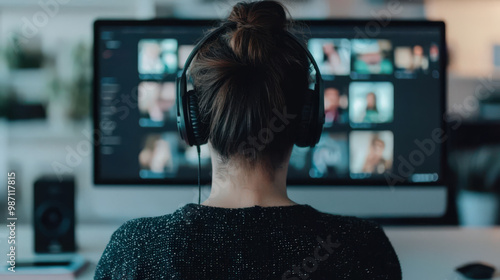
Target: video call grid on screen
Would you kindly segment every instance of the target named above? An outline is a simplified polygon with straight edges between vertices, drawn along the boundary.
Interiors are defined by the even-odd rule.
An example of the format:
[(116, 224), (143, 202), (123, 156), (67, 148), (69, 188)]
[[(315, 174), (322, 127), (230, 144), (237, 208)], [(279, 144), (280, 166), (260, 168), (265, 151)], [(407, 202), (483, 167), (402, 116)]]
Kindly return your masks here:
[[(309, 21), (303, 32), (309, 49), (318, 64), (324, 80), (325, 124), (321, 140), (314, 149), (294, 147), (289, 167), (288, 185), (438, 185), (443, 183), (445, 148), (441, 141), (446, 137), (444, 129), (445, 55), (444, 24), (440, 22), (396, 21), (376, 29), (367, 28), (369, 21)], [(197, 41), (215, 24), (211, 21), (189, 21), (167, 20), (143, 21), (101, 21), (94, 23), (94, 54), (95, 72), (94, 83), (94, 137), (96, 141), (94, 156), (94, 180), (96, 184), (196, 184), (198, 158), (195, 147), (188, 147), (179, 138), (176, 125), (175, 78)], [(201, 150), (202, 182), (210, 182), (211, 170), (208, 147), (204, 145)]]

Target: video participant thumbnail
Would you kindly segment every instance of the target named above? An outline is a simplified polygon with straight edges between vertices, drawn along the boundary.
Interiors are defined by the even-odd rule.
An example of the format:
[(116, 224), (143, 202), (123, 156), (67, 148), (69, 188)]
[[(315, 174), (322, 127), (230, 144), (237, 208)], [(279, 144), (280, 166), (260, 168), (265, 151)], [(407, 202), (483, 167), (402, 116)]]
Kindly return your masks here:
[(327, 87), (324, 91), (324, 97), (325, 119), (324, 127), (331, 127), (335, 123), (348, 123), (348, 98), (346, 92), (341, 92), (338, 88), (334, 87)]
[(313, 178), (338, 178), (347, 177), (349, 166), (348, 150), (347, 133), (323, 133), (319, 142), (312, 150), (312, 164), (308, 175)]
[(430, 61), (434, 63), (434, 62), (438, 62), (439, 58), (439, 48), (437, 44), (433, 43), (432, 43), (429, 48), (429, 53)]
[(366, 176), (358, 176), (365, 174), (382, 174), (392, 169), (394, 149), (394, 134), (390, 131), (352, 131), (349, 136), (350, 168), (351, 178), (362, 178)]
[(140, 117), (139, 124), (144, 127), (155, 127), (162, 126), (165, 120), (174, 120), (176, 116), (175, 107), (176, 90), (174, 82), (165, 82), (163, 83), (147, 81), (148, 82), (141, 82), (138, 87), (138, 107), (141, 115)]
[(394, 85), (390, 82), (352, 82), (349, 87), (349, 116), (351, 123), (357, 124), (364, 123), (362, 124), (371, 123), (385, 123), (392, 122), (394, 117)]
[(351, 45), (349, 39), (324, 39), (314, 38), (309, 40), (308, 45), (309, 50), (317, 63), (322, 75), (349, 75), (350, 71), (351, 57)]
[(357, 74), (393, 74), (393, 65), (391, 59), (392, 45), (389, 40), (369, 39), (352, 39), (352, 49), (353, 71)]
[(420, 45), (415, 45), (413, 46), (404, 46), (395, 48), (394, 55), (395, 66), (398, 72), (411, 73), (423, 72), (427, 72), (429, 67), (429, 60), (428, 56), (424, 52), (424, 48)]
[(177, 132), (167, 132), (169, 133), (157, 134), (149, 134), (145, 136), (138, 158), (140, 169), (140, 177), (146, 179), (163, 178), (174, 177), (178, 173), (179, 161), (180, 156), (178, 152), (178, 137)]
[(138, 71), (141, 77), (154, 74), (172, 74), (177, 72), (177, 50), (178, 44), (176, 39), (141, 39), (138, 44)]

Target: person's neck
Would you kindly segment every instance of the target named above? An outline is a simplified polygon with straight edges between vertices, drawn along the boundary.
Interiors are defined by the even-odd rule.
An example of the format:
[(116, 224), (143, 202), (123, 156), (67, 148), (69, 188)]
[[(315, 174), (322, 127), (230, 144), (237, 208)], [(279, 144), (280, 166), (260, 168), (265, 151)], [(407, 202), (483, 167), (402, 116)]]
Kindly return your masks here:
[(214, 170), (212, 178), (212, 186), (210, 196), (201, 204), (203, 205), (227, 208), (239, 208), (257, 206), (267, 207), (274, 206), (288, 206), (297, 204), (288, 198), (286, 187), (286, 177), (288, 164), (284, 164), (276, 169), (272, 179), (263, 168), (246, 169), (233, 166), (229, 168), (221, 168), (217, 163), (213, 163)]

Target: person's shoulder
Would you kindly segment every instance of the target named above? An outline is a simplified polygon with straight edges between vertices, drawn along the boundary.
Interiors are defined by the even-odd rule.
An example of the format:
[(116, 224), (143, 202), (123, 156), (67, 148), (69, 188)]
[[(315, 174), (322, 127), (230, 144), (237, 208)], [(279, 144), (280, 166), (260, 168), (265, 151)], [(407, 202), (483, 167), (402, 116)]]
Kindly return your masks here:
[(364, 232), (379, 231), (383, 228), (376, 222), (369, 220), (353, 216), (344, 215), (332, 214), (327, 213), (316, 210), (318, 215), (317, 216), (316, 222), (326, 228), (335, 229), (341, 229), (344, 231)]
[[(321, 225), (321, 230), (327, 233), (331, 242), (335, 242), (336, 246), (344, 248), (344, 252), (350, 252), (350, 256), (356, 261), (357, 270), (381, 276), (376, 279), (401, 279), (401, 270), (398, 257), (390, 241), (386, 235), (381, 225), (377, 222), (352, 216), (348, 216), (323, 213), (318, 211), (318, 217), (316, 223)], [(363, 275), (361, 279), (372, 279), (367, 275)]]
[(317, 211), (316, 226), (319, 230), (321, 232), (330, 234), (339, 240), (347, 244), (354, 243), (356, 244), (361, 241), (365, 244), (372, 246), (391, 246), (389, 241), (381, 225), (374, 221), (353, 216), (332, 214)]
[(114, 231), (101, 257), (97, 266), (94, 279), (106, 280), (111, 279), (145, 279), (142, 277), (138, 277), (138, 267), (147, 265), (157, 260), (154, 253), (152, 252), (155, 248), (164, 247), (171, 243), (174, 233), (183, 233), (182, 228), (186, 220), (184, 212), (179, 209), (172, 213), (158, 216), (134, 218), (126, 221)]
[(122, 240), (134, 238), (138, 236), (142, 236), (151, 232), (157, 231), (160, 227), (168, 226), (172, 222), (172, 218), (173, 214), (166, 214), (159, 216), (143, 217), (135, 218), (128, 220), (118, 227), (113, 234), (113, 238), (122, 239)]
[(121, 237), (122, 239), (133, 238), (139, 236), (144, 236), (152, 233), (157, 234), (161, 234), (162, 232), (180, 228), (184, 225), (189, 223), (189, 222), (195, 215), (185, 209), (187, 207), (180, 207), (172, 213), (156, 216), (134, 218), (126, 221), (114, 232), (115, 237)]

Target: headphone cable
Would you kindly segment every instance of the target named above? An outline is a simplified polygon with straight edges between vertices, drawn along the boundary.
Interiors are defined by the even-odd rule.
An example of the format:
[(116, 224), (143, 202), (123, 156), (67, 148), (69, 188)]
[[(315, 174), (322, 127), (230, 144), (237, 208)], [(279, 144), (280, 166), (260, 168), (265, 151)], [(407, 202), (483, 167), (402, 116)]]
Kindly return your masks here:
[(199, 192), (198, 203), (200, 206), (201, 202), (201, 182), (200, 178), (201, 168), (201, 161), (200, 150), (200, 146), (198, 145), (196, 145), (197, 149), (199, 163), (198, 166), (198, 188)]

